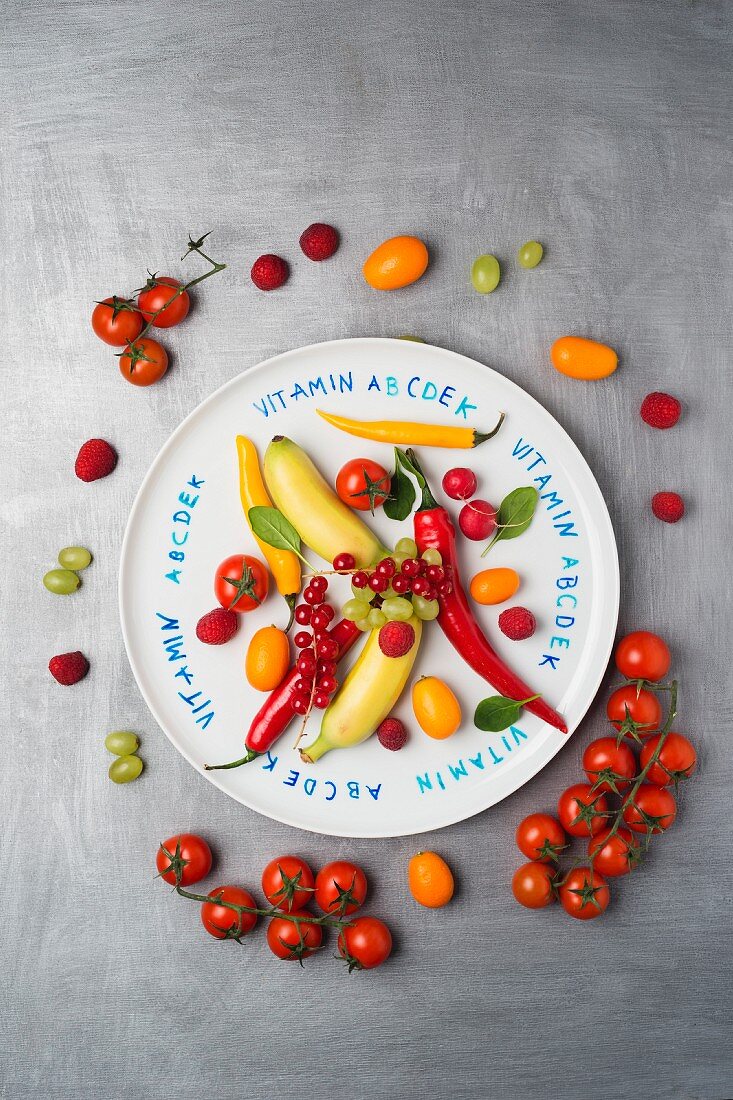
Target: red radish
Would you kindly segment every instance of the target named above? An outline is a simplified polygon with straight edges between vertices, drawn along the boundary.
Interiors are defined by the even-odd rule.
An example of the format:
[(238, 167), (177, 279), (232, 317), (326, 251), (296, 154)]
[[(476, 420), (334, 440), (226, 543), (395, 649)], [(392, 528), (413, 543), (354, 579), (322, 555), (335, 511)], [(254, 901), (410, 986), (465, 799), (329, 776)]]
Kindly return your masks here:
[(492, 535), (496, 528), (496, 510), (489, 502), (477, 498), (464, 505), (459, 514), (458, 521), (460, 529), (464, 536), (473, 541), (481, 541)]
[(470, 469), (463, 467), (457, 467), (449, 470), (443, 477), (442, 486), (447, 496), (455, 500), (466, 500), (475, 493), (477, 486), (477, 480), (475, 474)]

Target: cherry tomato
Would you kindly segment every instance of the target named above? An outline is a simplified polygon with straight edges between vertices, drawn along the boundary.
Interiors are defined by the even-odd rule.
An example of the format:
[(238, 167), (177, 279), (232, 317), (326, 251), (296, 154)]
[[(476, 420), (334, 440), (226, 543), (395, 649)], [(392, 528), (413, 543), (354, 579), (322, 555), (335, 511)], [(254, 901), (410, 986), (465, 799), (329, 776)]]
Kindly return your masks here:
[(213, 900), (202, 903), (201, 912), (202, 923), (209, 934), (218, 939), (238, 939), (250, 932), (257, 924), (257, 915), (245, 912), (239, 913), (217, 902), (222, 901), (257, 909), (256, 902), (249, 892), (239, 886), (227, 885), (215, 889), (207, 895)]
[(615, 663), (622, 675), (631, 680), (642, 679), (655, 682), (664, 678), (668, 673), (671, 663), (670, 651), (662, 638), (648, 631), (636, 631), (627, 635), (619, 641), (615, 654)]
[(637, 732), (643, 736), (658, 729), (662, 718), (662, 710), (661, 705), (656, 695), (645, 689), (638, 690), (635, 685), (625, 685), (612, 693), (607, 704), (607, 716), (616, 728), (620, 729), (628, 713), (629, 718), (641, 727)]
[(636, 861), (635, 854), (637, 850), (632, 833), (627, 829), (620, 827), (614, 835), (609, 838), (610, 828), (603, 830), (589, 840), (588, 847), (588, 855), (594, 857), (593, 862), (594, 869), (604, 875), (610, 877), (620, 876), (629, 873), (635, 865)]
[(512, 890), (515, 900), (525, 907), (532, 909), (544, 908), (554, 900), (553, 881), (555, 870), (545, 863), (533, 861), (521, 866), (514, 874), (512, 880)]
[(314, 876), (308, 864), (298, 857), (286, 855), (273, 860), (263, 869), (262, 880), (262, 889), (269, 902), (274, 906), (285, 911), (299, 910), (309, 903), (314, 893)]
[(663, 832), (674, 822), (676, 815), (676, 802), (669, 790), (644, 782), (637, 792), (632, 802), (625, 803), (623, 809), (623, 819), (633, 832), (656, 834)]
[[(173, 327), (182, 321), (189, 312), (190, 300), (188, 293), (184, 291), (177, 293), (182, 284), (174, 278), (153, 276), (148, 282), (148, 286), (138, 295), (138, 305), (147, 322), (151, 320), (154, 327), (164, 328)], [(162, 310), (159, 316), (153, 319), (154, 314)]]
[(128, 300), (114, 296), (106, 298), (95, 306), (92, 315), (91, 322), (94, 333), (104, 342), (111, 346), (122, 347), (136, 339), (144, 326), (144, 317), (134, 308), (125, 308), (133, 305)]
[[(272, 917), (267, 929), (267, 939), (269, 948), (275, 956), (284, 960), (302, 960), (310, 956), (321, 946), (323, 935), (322, 926), (304, 921), (295, 922), (283, 917)], [(311, 916), (305, 910), (294, 910), (292, 916), (306, 917)]]
[(608, 809), (608, 803), (605, 795), (599, 792), (593, 792), (590, 785), (585, 783), (577, 783), (566, 789), (561, 795), (558, 801), (558, 816), (563, 827), (570, 835), (578, 837), (587, 837), (600, 831), (607, 824), (604, 814)]
[(600, 738), (590, 743), (586, 748), (583, 755), (583, 767), (590, 783), (599, 791), (620, 791), (629, 787), (629, 781), (636, 775), (636, 760), (630, 745), (622, 740), (619, 744), (614, 736)]
[(206, 841), (197, 835), (184, 833), (169, 838), (160, 845), (156, 857), (156, 866), (161, 878), (169, 884), (187, 886), (197, 883), (208, 875), (212, 865), (212, 853)]
[(607, 909), (610, 899), (610, 892), (604, 877), (589, 867), (579, 867), (569, 872), (559, 889), (559, 899), (566, 912), (575, 919), (588, 920), (598, 917)]
[(341, 500), (349, 506), (357, 510), (374, 512), (375, 508), (381, 506), (387, 498), (390, 488), (390, 475), (381, 465), (369, 459), (357, 458), (346, 463), (338, 473), (336, 481), (336, 491)]
[(127, 381), (136, 386), (145, 387), (153, 384), (161, 378), (166, 373), (168, 366), (168, 356), (166, 351), (157, 341), (144, 337), (128, 345), (126, 351), (119, 357), (119, 364), (120, 372)]
[(551, 815), (543, 813), (534, 813), (522, 820), (519, 824), (516, 831), (516, 842), (520, 851), (530, 859), (543, 863), (550, 863), (559, 851), (567, 846), (567, 837), (560, 823)]
[(266, 598), (269, 590), (269, 575), (267, 569), (260, 560), (248, 555), (232, 555), (220, 563), (215, 573), (214, 593), (217, 600), (224, 608), (240, 613), (245, 613), (259, 607)]
[[(695, 769), (697, 759), (695, 749), (689, 740), (681, 734), (670, 732), (666, 737), (657, 760), (651, 766), (646, 776), (646, 781), (660, 787), (665, 787), (678, 780), (690, 776)], [(641, 765), (644, 769), (655, 752), (661, 735), (654, 735), (645, 741), (640, 758)]]
[(392, 936), (387, 926), (379, 919), (369, 916), (361, 916), (340, 932), (338, 939), (339, 954), (348, 962), (350, 971), (354, 969), (372, 969), (378, 967), (390, 956), (392, 948)]
[(315, 880), (315, 900), (320, 909), (326, 913), (349, 914), (360, 908), (366, 899), (367, 891), (367, 881), (363, 870), (355, 864), (344, 861), (334, 861), (324, 866), (318, 873)]

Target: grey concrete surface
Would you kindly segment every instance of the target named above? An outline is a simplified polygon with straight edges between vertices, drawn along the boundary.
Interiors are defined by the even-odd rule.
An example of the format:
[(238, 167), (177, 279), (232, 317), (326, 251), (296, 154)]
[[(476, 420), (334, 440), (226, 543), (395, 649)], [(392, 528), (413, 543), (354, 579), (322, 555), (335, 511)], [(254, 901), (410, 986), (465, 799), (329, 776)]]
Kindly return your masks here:
[[(730, 1033), (731, 579), (731, 7), (724, 0), (363, 2), (172, 0), (165, 4), (7, 0), (2, 12), (1, 119), (2, 239), (2, 739), (0, 1096), (7, 1100), (150, 1100), (292, 1096), (419, 1098), (721, 1098), (733, 1095)], [(272, 823), (229, 801), (191, 769), (156, 728), (132, 681), (118, 628), (115, 585), (121, 535), (134, 492), (157, 450), (184, 415), (221, 383), (272, 353), (321, 339), (408, 331), (490, 363), (539, 398), (572, 434), (595, 469), (615, 521), (622, 566), (621, 628), (653, 627), (670, 639), (682, 687), (680, 725), (700, 747), (701, 772), (684, 793), (678, 822), (638, 873), (618, 888), (606, 919), (577, 927), (558, 910), (533, 915), (514, 906), (507, 885), (518, 858), (511, 839), (518, 819), (534, 808), (551, 808), (561, 788), (577, 776), (583, 745), (601, 730), (603, 693), (579, 734), (538, 778), (491, 812), (423, 840), (449, 857), (459, 878), (459, 896), (444, 912), (418, 911), (406, 894), (405, 865), (415, 841), (334, 842)], [(397, 953), (382, 971), (348, 978), (326, 952), (303, 970), (271, 960), (261, 934), (240, 948), (204, 938), (196, 912), (153, 881), (152, 858), (159, 838), (185, 826), (205, 832), (217, 850), (217, 879), (256, 883), (264, 861), (291, 848), (317, 862), (338, 854), (363, 861), (374, 883), (373, 905), (395, 928)], [(90, 332), (87, 315), (95, 297), (137, 286), (146, 267), (177, 274), (187, 230), (212, 230), (211, 251), (231, 266), (200, 290), (190, 322), (169, 337), (174, 363), (165, 381), (147, 392), (124, 385), (112, 354)], [(362, 284), (358, 267), (374, 243), (400, 230), (426, 236), (434, 259), (428, 277), (404, 293), (381, 297)], [(547, 366), (547, 344), (566, 330), (603, 338), (619, 349), (623, 363), (613, 379), (597, 385), (570, 384)], [(80, 541), (96, 554), (82, 592), (69, 601), (47, 597), (39, 582), (60, 546)], [(110, 786), (102, 737), (119, 726), (139, 730), (147, 771), (127, 789)], [(89, 488), (72, 476), (76, 448), (92, 434), (110, 438), (121, 453), (115, 476)], [(685, 401), (684, 419), (672, 433), (652, 433), (637, 418), (640, 398), (653, 388), (668, 388)], [(317, 268), (298, 256), (297, 235), (316, 218), (333, 221), (344, 233), (338, 258)], [(278, 295), (258, 294), (246, 278), (253, 257), (270, 249), (294, 259), (293, 279)], [(507, 261), (505, 282), (490, 300), (471, 294), (466, 275), (473, 256), (489, 249)], [(74, 690), (55, 686), (45, 668), (51, 654), (78, 646), (90, 654), (93, 672)], [(659, 488), (679, 489), (689, 512), (676, 528), (652, 520), (648, 499)], [(547, 243), (546, 263), (525, 279), (510, 262), (519, 243), (533, 236)]]

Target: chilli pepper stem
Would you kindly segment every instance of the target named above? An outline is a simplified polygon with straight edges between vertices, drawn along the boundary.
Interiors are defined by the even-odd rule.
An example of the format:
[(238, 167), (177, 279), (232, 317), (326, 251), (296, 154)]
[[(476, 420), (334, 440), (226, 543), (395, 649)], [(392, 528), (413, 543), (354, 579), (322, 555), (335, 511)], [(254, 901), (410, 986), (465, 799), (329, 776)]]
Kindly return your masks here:
[(245, 756), (230, 762), (218, 765), (214, 765), (204, 764), (203, 766), (205, 771), (218, 770), (227, 770), (237, 768), (252, 761), (262, 754), (253, 750), (249, 750)]

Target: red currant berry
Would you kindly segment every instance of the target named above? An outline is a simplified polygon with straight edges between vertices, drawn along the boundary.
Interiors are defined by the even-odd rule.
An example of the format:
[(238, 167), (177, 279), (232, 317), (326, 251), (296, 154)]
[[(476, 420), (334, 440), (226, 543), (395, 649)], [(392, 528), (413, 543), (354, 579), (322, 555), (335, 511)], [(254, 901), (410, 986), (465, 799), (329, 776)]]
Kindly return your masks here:
[(309, 605), (318, 605), (322, 603), (325, 595), (310, 585), (303, 591), (303, 598)]
[(410, 577), (417, 576), (420, 570), (419, 567), (419, 559), (409, 558), (404, 560), (401, 567), (401, 571), (405, 576)]
[(314, 632), (321, 631), (327, 628), (332, 616), (327, 613), (330, 609), (326, 606), (322, 605), (315, 610), (311, 618), (311, 625), (314, 631)]
[(410, 580), (408, 576), (398, 575), (391, 580), (391, 586), (394, 592), (398, 594), (402, 594), (408, 592), (410, 588)]
[(440, 565), (429, 565), (425, 574), (428, 580), (437, 584), (442, 582), (445, 578), (445, 571)]
[(301, 675), (306, 676), (312, 675), (315, 669), (315, 659), (312, 650), (305, 650), (299, 656), (296, 663), (296, 668)]
[(299, 677), (294, 684), (294, 691), (295, 695), (300, 695), (298, 694), (309, 696), (312, 685), (312, 680), (304, 677)]
[(297, 649), (305, 649), (311, 645), (313, 638), (311, 634), (307, 631), (298, 631), (294, 637), (294, 643)]
[(318, 641), (317, 648), (317, 652), (319, 657), (325, 660), (333, 660), (337, 655), (339, 651), (338, 643), (333, 639), (329, 637), (325, 637)]
[(369, 577), (368, 586), (371, 590), (378, 593), (386, 590), (389, 586), (389, 579), (375, 572)]
[(412, 592), (416, 595), (424, 596), (430, 588), (430, 582), (425, 577), (417, 576), (412, 581), (411, 588)]
[(418, 571), (418, 575), (425, 575), (428, 568), (428, 563), (424, 559), (420, 558), (421, 559), (417, 559)]
[(353, 555), (349, 553), (339, 553), (333, 560), (332, 564), (334, 569), (338, 572), (342, 571), (347, 572), (355, 567), (355, 559)]
[(322, 575), (314, 575), (310, 582), (310, 587), (319, 592), (325, 592), (328, 587), (328, 581), (326, 577)]
[(385, 558), (379, 562), (376, 568), (376, 572), (380, 575), (389, 578), (395, 575), (396, 569), (396, 564), (392, 558)]
[(326, 692), (317, 691), (314, 696), (313, 701), (314, 706), (319, 709), (326, 709), (330, 702), (330, 697)]
[(337, 690), (338, 682), (333, 676), (324, 676), (319, 680), (318, 685), (319, 689), (329, 695), (333, 694)]
[(363, 589), (367, 587), (369, 579), (369, 575), (364, 571), (359, 571), (352, 578), (352, 585), (358, 589)]
[(335, 662), (329, 660), (319, 659), (316, 666), (318, 675), (321, 676), (333, 676), (336, 671), (336, 666)]
[(441, 583), (438, 587), (438, 592), (440, 596), (445, 597), (450, 596), (453, 591), (453, 585), (450, 580), (446, 580)]
[(304, 715), (307, 713), (309, 705), (309, 696), (297, 694), (292, 697), (291, 706), (295, 714)]
[(306, 604), (301, 604), (296, 607), (294, 615), (295, 621), (300, 625), (307, 625), (311, 622), (312, 608)]
[(434, 600), (437, 596), (437, 587), (429, 582), (428, 583), (428, 587), (422, 594), (423, 598), (427, 600)]

